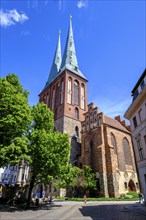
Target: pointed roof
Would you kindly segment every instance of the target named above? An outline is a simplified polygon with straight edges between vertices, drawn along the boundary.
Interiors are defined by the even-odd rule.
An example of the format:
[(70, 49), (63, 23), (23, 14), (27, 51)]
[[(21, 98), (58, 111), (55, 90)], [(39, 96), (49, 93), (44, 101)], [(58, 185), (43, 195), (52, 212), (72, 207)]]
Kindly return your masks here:
[(46, 85), (45, 87), (53, 81), (58, 75), (60, 68), (62, 60), (61, 50), (61, 46), (60, 37), (61, 32), (59, 30), (58, 41), (56, 49), (55, 54), (52, 65), (48, 80), (47, 79)]
[(61, 72), (65, 69), (67, 69), (73, 72), (77, 75), (78, 75), (83, 78), (86, 79), (86, 78), (81, 72), (79, 69), (77, 59), (75, 48), (73, 33), (72, 24), (72, 16), (70, 16), (70, 23), (67, 37), (66, 44), (63, 56), (61, 67)]

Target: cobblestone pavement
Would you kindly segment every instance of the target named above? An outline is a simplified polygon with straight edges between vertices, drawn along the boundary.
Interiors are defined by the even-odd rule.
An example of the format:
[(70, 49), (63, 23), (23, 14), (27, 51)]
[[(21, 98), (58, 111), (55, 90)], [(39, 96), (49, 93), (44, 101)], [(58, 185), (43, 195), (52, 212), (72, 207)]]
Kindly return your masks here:
[(52, 205), (43, 205), (42, 207), (36, 208), (32, 208), (28, 210), (22, 209), (18, 209), (15, 207), (6, 206), (0, 205), (0, 220), (28, 220), (32, 219), (45, 220), (59, 220), (57, 219), (64, 220), (145, 220), (146, 218), (146, 206), (143, 206), (145, 205), (134, 202), (87, 202), (86, 204), (82, 202), (59, 201), (55, 201)]

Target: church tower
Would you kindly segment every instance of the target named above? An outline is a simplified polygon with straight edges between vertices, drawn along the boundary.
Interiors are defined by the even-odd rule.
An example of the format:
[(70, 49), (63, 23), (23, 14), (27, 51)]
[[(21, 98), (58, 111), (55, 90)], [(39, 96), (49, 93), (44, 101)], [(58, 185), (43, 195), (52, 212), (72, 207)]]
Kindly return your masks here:
[(81, 123), (84, 119), (84, 114), (87, 110), (87, 79), (80, 70), (78, 65), (75, 47), (73, 34), (72, 23), (72, 18), (70, 15), (70, 21), (68, 33), (65, 48), (62, 58), (61, 53), (60, 32), (59, 34), (58, 41), (54, 58), (50, 72), (48, 80), (43, 90), (39, 95), (40, 101), (46, 103), (49, 108), (54, 112), (55, 128), (58, 131), (69, 134), (71, 146), (70, 161), (73, 165), (77, 165), (77, 159), (80, 154), (81, 142), (81, 133), (80, 135), (81, 127)]

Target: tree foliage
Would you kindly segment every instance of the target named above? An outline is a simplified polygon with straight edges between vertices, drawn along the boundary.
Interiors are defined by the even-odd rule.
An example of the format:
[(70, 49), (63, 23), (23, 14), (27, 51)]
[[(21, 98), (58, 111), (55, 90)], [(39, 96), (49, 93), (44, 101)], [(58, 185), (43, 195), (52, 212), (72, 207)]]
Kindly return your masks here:
[(56, 183), (58, 187), (70, 188), (77, 187), (81, 187), (85, 190), (94, 189), (96, 188), (96, 184), (95, 175), (92, 170), (89, 166), (83, 166), (83, 169), (81, 169), (75, 166), (73, 168), (73, 166), (69, 164), (68, 166), (63, 167), (63, 169), (60, 178), (57, 183)]
[(0, 167), (1, 167), (10, 163), (18, 163), (21, 158), (25, 158), (26, 157), (27, 149), (27, 138), (24, 137), (24, 134), (28, 131), (28, 127), (30, 123), (31, 119), (31, 113), (30, 108), (28, 104), (28, 92), (25, 90), (23, 88), (19, 81), (18, 77), (14, 74), (9, 74), (4, 78), (0, 78)]
[(32, 111), (33, 120), (31, 128), (28, 137), (30, 142), (29, 145), (30, 164), (32, 175), (31, 174), (30, 185), (30, 190), (29, 194), (28, 203), (30, 202), (31, 192), (35, 184), (39, 183), (39, 182), (43, 183), (47, 183), (54, 178), (56, 178), (60, 175), (62, 166), (66, 165), (68, 163), (69, 155), (69, 148), (70, 150), (68, 135), (57, 132), (54, 132), (54, 123), (53, 114), (48, 107), (44, 104), (39, 103), (35, 106), (33, 106)]

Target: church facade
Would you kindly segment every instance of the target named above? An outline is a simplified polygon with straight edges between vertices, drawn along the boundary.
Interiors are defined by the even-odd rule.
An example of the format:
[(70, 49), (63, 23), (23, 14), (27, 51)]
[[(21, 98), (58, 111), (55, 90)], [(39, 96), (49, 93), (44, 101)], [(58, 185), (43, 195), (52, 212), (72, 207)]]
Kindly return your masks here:
[(96, 175), (97, 185), (97, 195), (102, 196), (118, 196), (122, 193), (128, 192), (128, 190), (135, 191), (139, 190), (138, 178), (137, 177), (130, 130), (122, 120), (118, 116), (115, 120), (106, 116), (101, 112), (99, 112), (97, 107), (94, 107), (93, 103), (88, 105), (87, 100), (87, 80), (86, 78), (79, 68), (77, 60), (72, 27), (72, 19), (70, 16), (70, 23), (64, 52), (62, 57), (61, 53), (60, 32), (59, 35), (55, 54), (49, 76), (45, 86), (41, 93), (39, 95), (39, 101), (46, 103), (49, 108), (54, 112), (55, 129), (63, 133), (68, 133), (71, 145), (70, 158), (70, 162), (74, 165), (81, 167), (84, 165), (88, 165), (92, 168)]

